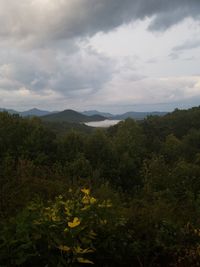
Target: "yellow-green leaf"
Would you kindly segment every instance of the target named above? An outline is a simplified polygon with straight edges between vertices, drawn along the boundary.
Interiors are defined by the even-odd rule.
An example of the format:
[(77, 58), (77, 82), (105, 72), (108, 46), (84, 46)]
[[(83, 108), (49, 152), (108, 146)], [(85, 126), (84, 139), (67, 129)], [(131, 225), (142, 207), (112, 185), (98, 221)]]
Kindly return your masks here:
[(94, 250), (90, 248), (83, 249), (79, 246), (75, 247), (74, 249), (77, 254), (85, 254), (94, 252)]
[(90, 199), (88, 195), (85, 195), (82, 199), (82, 203), (86, 205), (90, 203)]
[(82, 192), (87, 195), (91, 194), (90, 193), (90, 189), (83, 188), (82, 190), (81, 188), (81, 192)]
[(90, 204), (95, 204), (97, 200), (93, 197), (91, 197), (90, 200)]
[(93, 262), (87, 259), (86, 259), (79, 257), (78, 256), (77, 261), (80, 263), (91, 264), (95, 264)]
[(68, 225), (70, 228), (74, 228), (78, 226), (79, 224), (80, 226), (80, 221), (78, 217), (75, 217), (72, 222), (68, 222)]
[(58, 247), (61, 251), (68, 252), (72, 249), (70, 247), (63, 245), (65, 246), (61, 245)]

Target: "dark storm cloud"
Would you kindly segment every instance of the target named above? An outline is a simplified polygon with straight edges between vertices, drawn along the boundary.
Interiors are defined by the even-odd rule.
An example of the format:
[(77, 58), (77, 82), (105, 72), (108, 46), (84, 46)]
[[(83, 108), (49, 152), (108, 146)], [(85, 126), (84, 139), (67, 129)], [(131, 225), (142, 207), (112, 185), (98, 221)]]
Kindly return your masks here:
[(133, 20), (155, 16), (150, 26), (150, 30), (160, 30), (165, 29), (187, 17), (198, 17), (200, 13), (200, 0), (122, 0), (70, 0), (66, 1), (60, 0), (56, 1), (24, 0), (17, 1), (9, 0), (0, 0), (0, 22), (3, 27), (0, 27), (0, 34), (1, 38), (6, 38), (17, 39), (22, 44), (41, 44), (45, 41), (64, 39), (68, 39), (88, 35), (92, 35), (100, 31), (108, 31), (124, 23), (127, 23)]

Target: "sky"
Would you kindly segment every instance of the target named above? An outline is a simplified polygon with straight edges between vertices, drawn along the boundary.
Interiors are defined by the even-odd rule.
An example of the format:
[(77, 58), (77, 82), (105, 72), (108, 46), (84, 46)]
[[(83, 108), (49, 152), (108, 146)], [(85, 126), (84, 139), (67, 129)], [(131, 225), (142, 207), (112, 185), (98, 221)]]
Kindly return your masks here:
[(74, 109), (79, 111), (95, 109), (115, 113), (120, 113), (128, 111), (169, 111), (175, 108), (187, 108), (200, 105), (200, 0), (76, 0), (0, 0), (0, 108), (12, 108), (20, 111), (35, 107), (48, 110), (55, 110)]

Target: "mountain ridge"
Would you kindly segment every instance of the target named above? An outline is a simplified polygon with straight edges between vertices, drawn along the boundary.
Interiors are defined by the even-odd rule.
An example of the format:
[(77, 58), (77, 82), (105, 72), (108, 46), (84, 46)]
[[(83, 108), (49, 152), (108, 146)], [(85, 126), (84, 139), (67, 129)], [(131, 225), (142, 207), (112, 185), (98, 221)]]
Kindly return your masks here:
[(136, 120), (140, 120), (146, 118), (148, 116), (163, 116), (167, 114), (169, 112), (161, 112), (157, 111), (149, 112), (142, 112), (131, 111), (121, 114), (113, 115), (112, 119), (121, 120), (129, 118), (131, 118)]
[(83, 114), (89, 116), (95, 115), (99, 115), (103, 116), (107, 118), (112, 118), (114, 115), (108, 112), (102, 112), (95, 110), (89, 110), (81, 112)]
[(46, 121), (55, 122), (66, 122), (81, 123), (95, 121), (101, 121), (106, 119), (107, 118), (100, 115), (97, 115), (87, 116), (83, 114), (73, 110), (69, 109), (65, 110), (60, 112), (47, 115), (41, 117), (42, 120)]
[[(37, 108), (33, 108), (25, 111), (17, 111), (12, 109), (0, 108), (0, 112), (7, 112), (11, 114), (17, 114), (23, 117), (32, 117), (34, 116), (42, 118), (44, 120), (56, 121), (83, 122), (90, 122), (91, 120), (95, 121), (99, 121), (107, 119), (118, 120), (123, 120), (129, 118), (135, 119), (136, 120), (140, 120), (152, 115), (155, 116), (163, 116), (167, 114), (168, 112), (155, 111), (151, 112), (143, 112), (131, 111), (120, 114), (112, 114), (108, 112), (101, 112), (97, 110), (91, 110), (80, 112), (71, 109), (67, 109), (62, 111), (52, 111), (42, 110)], [(65, 113), (67, 112), (68, 114)], [(54, 114), (59, 114), (57, 115)]]
[(46, 110), (42, 110), (35, 108), (31, 108), (33, 109), (28, 109), (30, 110), (20, 112), (19, 114), (24, 117), (31, 116), (37, 116), (39, 117), (47, 115), (53, 113), (51, 112)]

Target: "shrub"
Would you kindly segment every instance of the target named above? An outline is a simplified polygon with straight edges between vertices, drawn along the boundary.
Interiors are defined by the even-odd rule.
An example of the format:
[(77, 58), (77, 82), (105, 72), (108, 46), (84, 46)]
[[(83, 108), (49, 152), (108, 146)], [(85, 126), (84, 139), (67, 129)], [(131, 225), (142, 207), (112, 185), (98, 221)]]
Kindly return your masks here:
[(109, 200), (99, 201), (91, 195), (89, 189), (82, 189), (81, 192), (71, 192), (71, 197), (67, 199), (61, 196), (57, 197), (54, 202), (50, 202), (46, 205), (38, 200), (31, 203), (16, 218), (11, 220), (5, 225), (1, 227), (0, 240), (0, 262), (6, 266), (48, 266), (74, 266), (78, 266), (84, 264), (93, 264), (90, 255), (95, 251), (94, 242), (96, 237), (95, 228), (101, 229), (106, 226), (110, 219), (109, 214), (112, 205)]

